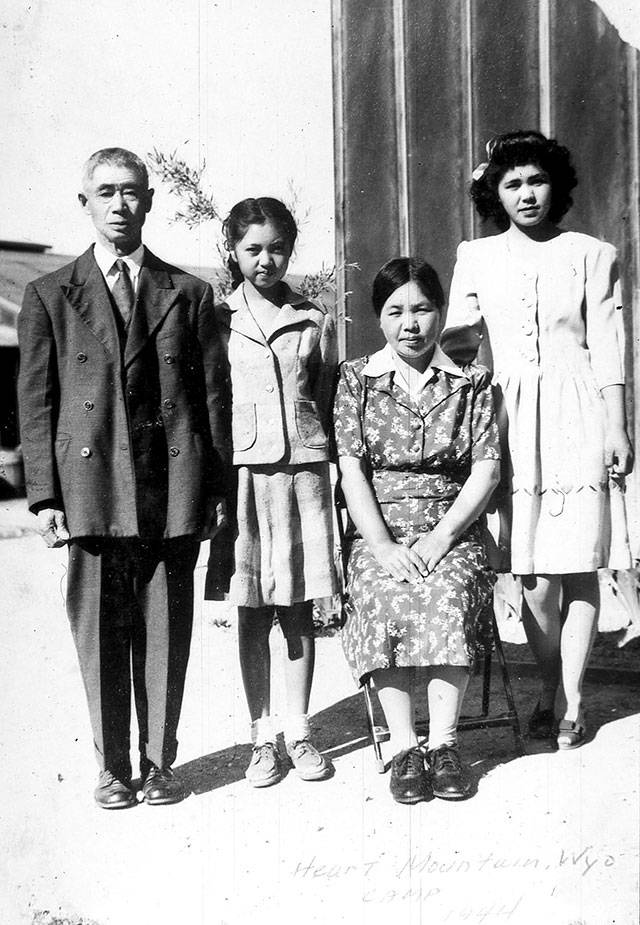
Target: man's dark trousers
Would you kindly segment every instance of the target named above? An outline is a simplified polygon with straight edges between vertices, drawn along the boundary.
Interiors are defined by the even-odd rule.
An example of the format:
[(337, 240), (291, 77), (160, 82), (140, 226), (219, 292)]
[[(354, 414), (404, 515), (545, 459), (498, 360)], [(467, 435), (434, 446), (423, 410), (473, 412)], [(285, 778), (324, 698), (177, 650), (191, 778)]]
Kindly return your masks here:
[(87, 695), (97, 760), (102, 769), (108, 768), (122, 780), (131, 778), (129, 747), (132, 674), (140, 738), (140, 755), (161, 767), (172, 765), (177, 753), (176, 734), (182, 699), (191, 638), (193, 606), (193, 574), (200, 544), (191, 536), (164, 541), (77, 539), (70, 544), (67, 609)]

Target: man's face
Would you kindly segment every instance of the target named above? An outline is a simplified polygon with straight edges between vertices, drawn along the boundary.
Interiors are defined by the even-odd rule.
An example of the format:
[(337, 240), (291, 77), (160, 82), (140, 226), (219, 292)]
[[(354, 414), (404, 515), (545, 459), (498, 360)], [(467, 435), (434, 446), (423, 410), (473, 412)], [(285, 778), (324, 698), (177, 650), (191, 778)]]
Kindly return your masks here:
[(152, 204), (153, 190), (147, 188), (139, 174), (133, 168), (107, 163), (97, 165), (78, 198), (86, 213), (90, 215), (96, 230), (99, 242), (114, 253), (126, 255), (136, 249), (141, 242), (141, 230)]

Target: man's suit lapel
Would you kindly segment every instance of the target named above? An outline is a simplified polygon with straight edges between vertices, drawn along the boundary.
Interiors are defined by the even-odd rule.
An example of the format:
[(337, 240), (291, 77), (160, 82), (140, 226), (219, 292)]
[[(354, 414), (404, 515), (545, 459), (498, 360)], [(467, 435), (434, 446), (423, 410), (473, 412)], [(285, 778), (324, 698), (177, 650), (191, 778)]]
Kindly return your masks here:
[(62, 288), (69, 303), (104, 347), (107, 352), (118, 355), (120, 351), (118, 334), (106, 282), (93, 256), (93, 247), (91, 247), (75, 261), (68, 286), (63, 284)]
[(175, 303), (178, 295), (166, 266), (145, 248), (145, 256), (140, 275), (136, 301), (129, 328), (124, 357), (125, 366), (129, 366), (144, 348), (147, 342), (161, 324), (169, 311)]

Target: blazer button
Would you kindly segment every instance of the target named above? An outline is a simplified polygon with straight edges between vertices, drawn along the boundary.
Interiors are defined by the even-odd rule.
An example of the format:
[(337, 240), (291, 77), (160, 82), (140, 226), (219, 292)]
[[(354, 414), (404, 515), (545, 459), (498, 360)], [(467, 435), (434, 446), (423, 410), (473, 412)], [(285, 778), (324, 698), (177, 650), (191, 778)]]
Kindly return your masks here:
[(179, 448), (173, 446), (169, 448), (169, 453), (171, 457), (176, 457), (178, 456), (180, 452)]
[(79, 352), (76, 357), (77, 361), (80, 363), (85, 363), (87, 360), (87, 356), (84, 352)]
[(175, 403), (173, 400), (169, 399), (165, 399), (163, 403), (164, 407), (169, 410), (174, 408), (175, 407)]
[(267, 385), (266, 387), (266, 391), (270, 393), (274, 391), (274, 386), (272, 385)]
[(86, 411), (90, 411), (94, 409), (94, 404), (92, 401), (88, 400), (83, 403), (83, 406)]
[(86, 458), (87, 458), (91, 457), (92, 453), (91, 449), (88, 447), (83, 447), (80, 452), (81, 457)]
[(163, 359), (165, 363), (170, 365), (174, 363), (176, 358), (172, 355), (168, 353), (164, 355)]

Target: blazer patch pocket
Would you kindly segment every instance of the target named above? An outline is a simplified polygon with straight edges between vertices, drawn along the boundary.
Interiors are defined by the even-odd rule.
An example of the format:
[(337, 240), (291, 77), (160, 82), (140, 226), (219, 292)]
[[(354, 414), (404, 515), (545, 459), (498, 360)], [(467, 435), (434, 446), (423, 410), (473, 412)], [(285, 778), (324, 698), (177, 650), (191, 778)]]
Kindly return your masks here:
[(296, 426), (299, 438), (304, 446), (310, 448), (320, 448), (326, 445), (327, 439), (318, 415), (316, 403), (308, 400), (295, 400), (295, 412)]
[(255, 444), (257, 436), (256, 415), (255, 403), (243, 404), (233, 408), (232, 423), (232, 428), (233, 448), (235, 452), (239, 452), (247, 450)]

